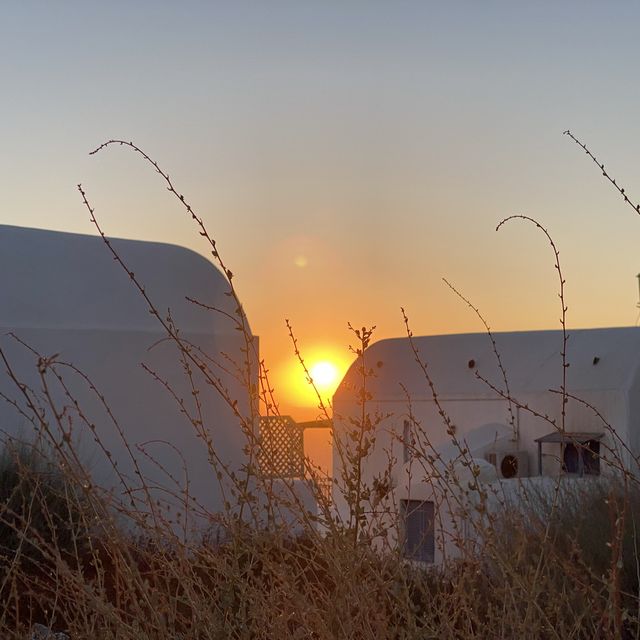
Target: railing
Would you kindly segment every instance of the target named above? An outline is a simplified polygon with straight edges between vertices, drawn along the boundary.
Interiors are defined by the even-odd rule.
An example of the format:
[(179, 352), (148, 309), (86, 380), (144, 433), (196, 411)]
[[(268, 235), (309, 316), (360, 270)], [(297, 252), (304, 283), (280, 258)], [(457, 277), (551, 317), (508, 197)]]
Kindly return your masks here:
[(289, 416), (261, 416), (260, 421), (258, 462), (263, 476), (274, 478), (304, 478), (304, 440), (303, 436), (304, 430)]
[[(259, 439), (258, 462), (261, 474), (266, 478), (303, 479), (309, 475), (305, 473), (304, 436), (305, 429), (330, 428), (332, 423), (326, 420), (297, 423), (289, 416), (261, 416), (259, 426)], [(321, 472), (314, 471), (308, 479), (316, 485), (319, 497), (326, 500), (327, 504), (331, 503), (333, 481), (331, 477)]]

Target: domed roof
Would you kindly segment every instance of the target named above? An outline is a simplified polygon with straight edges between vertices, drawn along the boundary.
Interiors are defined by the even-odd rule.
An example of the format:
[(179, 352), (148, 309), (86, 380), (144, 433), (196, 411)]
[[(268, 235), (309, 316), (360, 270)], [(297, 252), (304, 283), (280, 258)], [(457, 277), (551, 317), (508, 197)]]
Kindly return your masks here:
[[(130, 330), (161, 331), (159, 323), (149, 312), (148, 305), (99, 237), (78, 234), (0, 225), (0, 327), (9, 329), (30, 328)], [(173, 319), (181, 330), (196, 333), (229, 333), (233, 331), (233, 322), (222, 314), (209, 312), (185, 300), (187, 296), (234, 315), (233, 299), (224, 294), (230, 290), (226, 279), (212, 263), (193, 251), (175, 245), (113, 238), (112, 245), (145, 289), (159, 312), (164, 316), (170, 308)]]
[[(640, 363), (640, 327), (568, 330), (567, 357), (567, 390), (595, 390), (628, 389), (636, 379)], [(498, 388), (503, 389), (504, 384), (491, 341), (486, 333), (415, 336), (413, 342), (433, 381), (438, 394), (444, 397), (495, 397), (495, 392), (475, 375), (476, 370)], [(546, 392), (550, 388), (559, 388), (562, 383), (562, 356), (563, 336), (560, 330), (493, 333), (513, 395), (524, 392)], [(371, 345), (365, 353), (366, 365), (376, 374), (367, 380), (367, 389), (378, 401), (406, 398), (401, 383), (413, 399), (431, 399), (431, 393), (424, 375), (416, 360), (408, 338), (393, 338), (379, 341)], [(336, 398), (345, 400), (354, 394), (349, 389), (359, 387), (359, 363), (355, 362), (350, 368), (336, 394)]]

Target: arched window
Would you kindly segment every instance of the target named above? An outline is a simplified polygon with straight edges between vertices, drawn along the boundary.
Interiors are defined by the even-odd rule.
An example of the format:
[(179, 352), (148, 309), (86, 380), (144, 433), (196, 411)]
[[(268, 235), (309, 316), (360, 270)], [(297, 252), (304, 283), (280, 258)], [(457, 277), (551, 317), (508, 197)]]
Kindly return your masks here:
[(538, 445), (538, 474), (543, 475), (542, 464), (542, 445), (560, 445), (561, 468), (564, 473), (581, 475), (597, 475), (601, 474), (600, 459), (601, 441), (605, 434), (590, 432), (563, 432), (557, 430), (534, 440)]
[(563, 471), (571, 474), (600, 475), (600, 441), (593, 439), (579, 443), (565, 443), (563, 453)]
[(579, 459), (580, 455), (576, 446), (572, 443), (564, 443), (563, 460), (563, 470), (567, 473), (574, 474), (578, 474), (580, 471)]
[(600, 442), (597, 440), (589, 440), (583, 444), (583, 448), (582, 452), (584, 473), (592, 475), (600, 475)]

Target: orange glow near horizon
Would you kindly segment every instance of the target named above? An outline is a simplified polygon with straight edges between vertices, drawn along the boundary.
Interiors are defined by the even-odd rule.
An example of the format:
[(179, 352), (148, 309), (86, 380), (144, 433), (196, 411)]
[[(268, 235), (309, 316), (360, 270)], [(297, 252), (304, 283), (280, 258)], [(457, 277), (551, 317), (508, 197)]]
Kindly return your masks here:
[(292, 413), (294, 418), (301, 419), (309, 419), (312, 413), (319, 413), (320, 398), (327, 409), (331, 403), (333, 394), (344, 376), (351, 362), (348, 353), (342, 353), (336, 348), (324, 346), (318, 346), (308, 350), (308, 354), (303, 354), (305, 365), (314, 384), (311, 384), (300, 362), (294, 357), (289, 358), (274, 370), (274, 383), (278, 400), (282, 405), (280, 410), (284, 413)]
[[(294, 420), (301, 422), (324, 418), (332, 415), (332, 397), (354, 358), (348, 350), (325, 344), (316, 345), (310, 348), (303, 348), (303, 356), (305, 365), (313, 383), (311, 384), (299, 360), (292, 354), (285, 359), (278, 362), (271, 370), (270, 381), (274, 388), (274, 396), (281, 414), (291, 415)], [(305, 453), (309, 456), (312, 462), (327, 474), (331, 474), (332, 462), (332, 452), (331, 435), (329, 429), (307, 429), (304, 436)]]

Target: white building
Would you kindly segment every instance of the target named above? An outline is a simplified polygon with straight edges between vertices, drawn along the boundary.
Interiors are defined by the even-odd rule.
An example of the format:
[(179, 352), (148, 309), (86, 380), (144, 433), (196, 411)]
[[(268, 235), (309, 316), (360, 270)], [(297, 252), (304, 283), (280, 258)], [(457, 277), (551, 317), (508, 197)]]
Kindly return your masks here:
[[(383, 340), (373, 344), (365, 351), (365, 364), (374, 374), (365, 381), (368, 393), (367, 413), (384, 417), (374, 428), (375, 444), (363, 463), (363, 484), (376, 487), (389, 485), (387, 522), (391, 531), (404, 536), (407, 557), (439, 563), (446, 553), (456, 553), (446, 539), (452, 528), (464, 529), (468, 524), (459, 513), (467, 511), (483, 487), (500, 478), (504, 487), (539, 482), (534, 478), (572, 477), (588, 483), (588, 478), (608, 473), (621, 463), (629, 467), (640, 452), (640, 328), (570, 330), (567, 346), (566, 391), (584, 402), (568, 398), (563, 425), (561, 393), (562, 379), (562, 331), (537, 331), (493, 334), (509, 384), (509, 395), (488, 334), (447, 335), (412, 338), (433, 383), (437, 402), (407, 338)], [(356, 430), (361, 410), (355, 395), (362, 386), (361, 363), (353, 363), (334, 398), (334, 476), (339, 479), (345, 475), (339, 449), (351, 446), (347, 434)], [(336, 503), (346, 518), (348, 510), (339, 496)]]
[[(44, 418), (59, 439), (62, 435), (45, 395), (45, 385), (39, 374), (37, 357), (7, 333), (12, 332), (41, 355), (76, 365), (103, 395), (122, 431), (122, 438), (94, 390), (78, 373), (63, 365), (56, 366), (90, 424), (94, 424), (103, 449), (97, 445), (92, 431), (50, 370), (45, 381), (81, 461), (101, 487), (122, 491), (113, 462), (137, 497), (142, 497), (140, 473), (156, 498), (171, 503), (183, 504), (187, 494), (189, 503), (213, 513), (222, 509), (223, 495), (211, 463), (212, 451), (230, 470), (238, 472), (245, 461), (245, 436), (229, 404), (210, 386), (192, 362), (204, 427), (199, 435), (175, 399), (182, 399), (192, 416), (199, 418), (192, 387), (177, 349), (128, 277), (98, 237), (6, 226), (0, 228), (0, 345), (16, 381), (0, 361), (0, 391), (8, 401), (0, 401), (0, 427), (4, 436), (32, 440), (41, 429), (27, 398), (31, 398), (43, 408)], [(243, 367), (245, 340), (226, 313), (234, 316), (235, 308), (225, 279), (209, 261), (194, 252), (174, 245), (113, 239), (113, 246), (139, 281), (164, 318), (169, 310), (184, 343), (192, 346), (192, 352), (217, 377), (244, 416), (250, 416), (248, 393), (235, 374), (233, 360)], [(186, 301), (185, 295), (222, 311), (212, 312)], [(152, 375), (143, 369), (141, 362), (170, 385), (175, 397)], [(257, 372), (253, 366), (252, 385), (257, 383)]]

